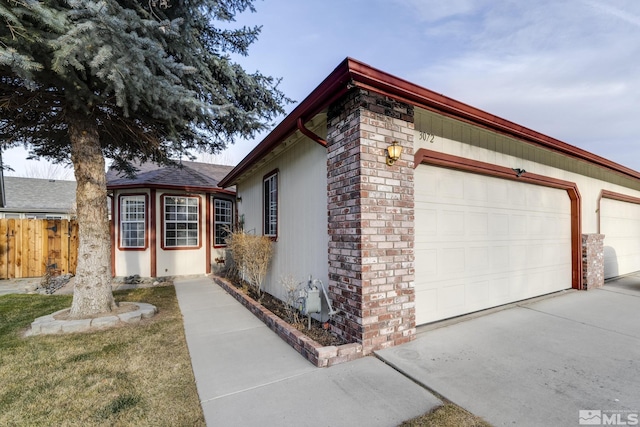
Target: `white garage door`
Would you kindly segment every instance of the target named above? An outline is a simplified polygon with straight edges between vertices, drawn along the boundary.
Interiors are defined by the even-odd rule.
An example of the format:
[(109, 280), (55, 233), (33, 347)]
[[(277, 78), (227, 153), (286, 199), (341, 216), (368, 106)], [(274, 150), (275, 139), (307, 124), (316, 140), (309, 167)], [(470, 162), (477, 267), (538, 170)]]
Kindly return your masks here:
[(640, 270), (640, 205), (611, 199), (602, 198), (600, 208), (600, 232), (604, 234), (605, 278), (615, 277)]
[(423, 324), (570, 288), (572, 283), (571, 248), (571, 206), (567, 191), (421, 164), (416, 170), (415, 181), (416, 258), (415, 263), (416, 323)]

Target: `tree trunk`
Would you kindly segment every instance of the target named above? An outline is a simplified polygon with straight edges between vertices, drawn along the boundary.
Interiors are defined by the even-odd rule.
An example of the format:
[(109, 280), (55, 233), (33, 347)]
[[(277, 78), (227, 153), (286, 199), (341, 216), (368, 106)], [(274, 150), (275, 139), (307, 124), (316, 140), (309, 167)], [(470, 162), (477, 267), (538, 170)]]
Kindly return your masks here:
[(115, 306), (111, 284), (111, 239), (108, 220), (105, 163), (95, 122), (80, 119), (69, 122), (69, 131), (71, 143), (71, 158), (77, 183), (76, 200), (79, 231), (78, 254), (73, 300), (70, 315), (75, 319), (112, 311)]

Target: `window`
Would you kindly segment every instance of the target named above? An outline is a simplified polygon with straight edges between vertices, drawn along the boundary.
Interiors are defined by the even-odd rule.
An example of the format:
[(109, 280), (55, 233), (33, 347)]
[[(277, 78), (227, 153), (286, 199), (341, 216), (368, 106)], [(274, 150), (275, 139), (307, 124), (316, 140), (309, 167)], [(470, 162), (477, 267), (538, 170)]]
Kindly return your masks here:
[(199, 197), (171, 196), (164, 196), (164, 247), (199, 247)]
[(214, 246), (226, 246), (226, 239), (232, 227), (233, 215), (233, 206), (231, 201), (220, 199), (214, 199)]
[(146, 196), (142, 195), (137, 195), (133, 196), (120, 196), (120, 247), (125, 248), (146, 248)]
[(263, 210), (264, 219), (263, 234), (272, 237), (277, 237), (278, 203), (278, 175), (277, 171), (264, 177), (263, 186), (264, 212)]

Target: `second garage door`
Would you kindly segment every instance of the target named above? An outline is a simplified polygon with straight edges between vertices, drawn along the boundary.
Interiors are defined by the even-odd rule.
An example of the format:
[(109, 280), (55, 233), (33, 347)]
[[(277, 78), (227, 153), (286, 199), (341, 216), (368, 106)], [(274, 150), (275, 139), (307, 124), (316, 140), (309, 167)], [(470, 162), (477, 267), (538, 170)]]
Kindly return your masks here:
[(428, 165), (420, 165), (415, 172), (415, 272), (416, 324), (422, 324), (452, 317), (569, 288), (571, 287), (571, 206), (567, 191)]
[(600, 232), (605, 235), (604, 242), (604, 271), (605, 279), (634, 272), (640, 271), (640, 204), (636, 204), (607, 198), (603, 198), (600, 207)]

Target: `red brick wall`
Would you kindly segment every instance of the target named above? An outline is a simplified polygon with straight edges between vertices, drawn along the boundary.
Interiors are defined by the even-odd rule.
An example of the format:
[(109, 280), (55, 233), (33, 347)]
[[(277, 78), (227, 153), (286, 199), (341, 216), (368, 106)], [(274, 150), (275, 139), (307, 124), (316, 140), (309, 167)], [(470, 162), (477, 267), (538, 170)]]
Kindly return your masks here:
[[(329, 225), (329, 286), (333, 307), (339, 312), (334, 318), (334, 330), (350, 342), (361, 342), (365, 354), (412, 340), (415, 334), (414, 257), (414, 226), (413, 107), (361, 89), (356, 89), (330, 107), (328, 114), (328, 203)], [(401, 158), (392, 166), (386, 165), (386, 148), (395, 140), (404, 148)]]

